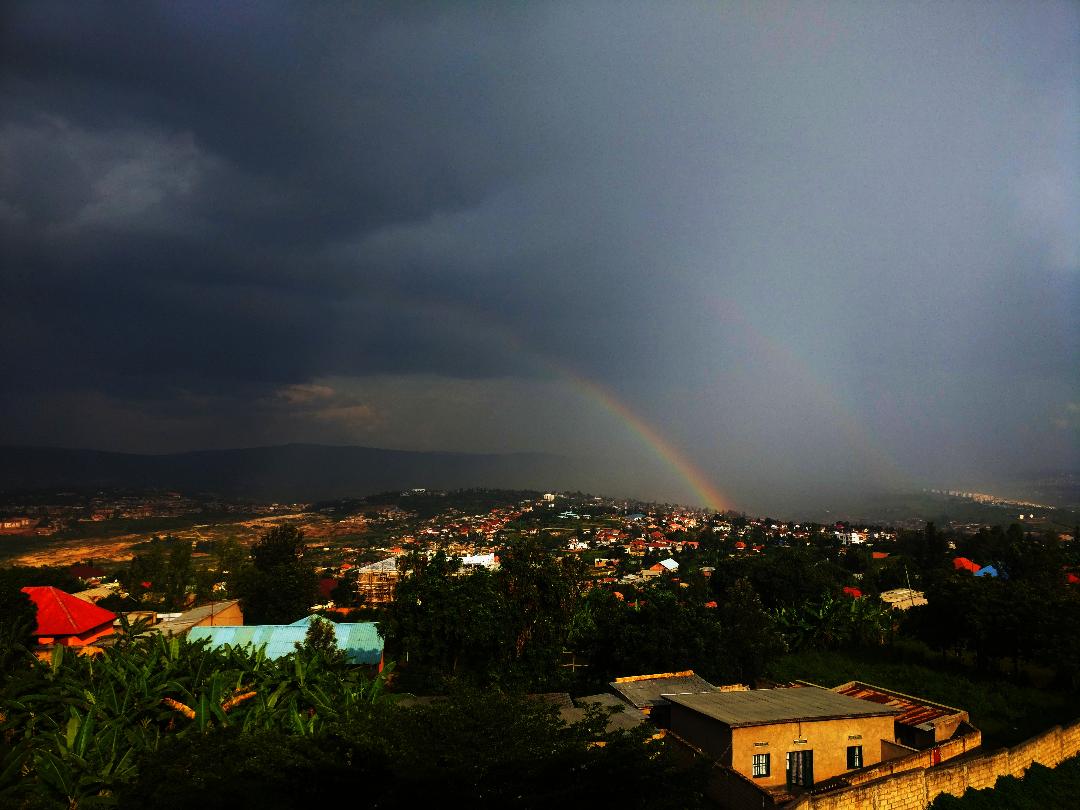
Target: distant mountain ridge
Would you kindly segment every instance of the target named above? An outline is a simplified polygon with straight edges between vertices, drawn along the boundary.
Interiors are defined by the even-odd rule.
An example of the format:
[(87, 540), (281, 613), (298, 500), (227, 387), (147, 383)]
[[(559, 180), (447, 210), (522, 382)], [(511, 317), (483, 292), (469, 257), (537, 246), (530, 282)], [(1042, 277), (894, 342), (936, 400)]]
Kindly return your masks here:
[(366, 447), (303, 444), (151, 455), (77, 449), (13, 446), (0, 446), (0, 492), (52, 489), (102, 487), (169, 489), (190, 493), (214, 493), (222, 496), (277, 501), (307, 501), (364, 495), (380, 491), (418, 487), (449, 489), (476, 487), (497, 487), (541, 489), (568, 488), (588, 478), (581, 460), (540, 453), (484, 454), (390, 450)]

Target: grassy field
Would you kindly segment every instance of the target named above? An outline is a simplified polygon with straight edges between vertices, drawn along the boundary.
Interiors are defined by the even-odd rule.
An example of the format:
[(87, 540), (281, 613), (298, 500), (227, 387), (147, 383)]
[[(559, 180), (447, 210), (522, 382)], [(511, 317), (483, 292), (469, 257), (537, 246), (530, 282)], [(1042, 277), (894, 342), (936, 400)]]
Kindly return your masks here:
[(1012, 745), (1055, 725), (1070, 721), (1080, 716), (1080, 696), (1052, 690), (1019, 685), (1002, 679), (980, 679), (975, 674), (891, 658), (888, 653), (831, 651), (808, 651), (787, 655), (775, 664), (771, 673), (778, 682), (800, 679), (830, 687), (852, 680), (859, 680), (967, 710), (974, 725), (983, 732), (983, 746), (989, 749)]

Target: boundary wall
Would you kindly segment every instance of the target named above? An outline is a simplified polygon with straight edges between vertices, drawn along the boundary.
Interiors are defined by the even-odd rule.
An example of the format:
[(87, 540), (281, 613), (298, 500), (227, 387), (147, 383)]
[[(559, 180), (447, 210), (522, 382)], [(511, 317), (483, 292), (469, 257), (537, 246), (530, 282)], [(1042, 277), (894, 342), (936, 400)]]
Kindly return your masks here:
[[(1064, 727), (1057, 726), (1010, 748), (975, 755), (963, 756), (961, 751), (958, 759), (927, 767), (926, 757), (931, 751), (920, 752), (923, 763), (911, 762), (909, 768), (897, 772), (895, 766), (917, 758), (905, 757), (881, 764), (894, 767), (888, 775), (869, 776), (869, 780), (820, 795), (808, 795), (786, 805), (787, 810), (924, 810), (942, 792), (960, 797), (968, 788), (982, 789), (993, 787), (1000, 777), (1008, 775), (1021, 777), (1034, 762), (1051, 768), (1080, 752), (1080, 720)], [(965, 735), (957, 740), (949, 740), (940, 747), (964, 740), (973, 735)]]

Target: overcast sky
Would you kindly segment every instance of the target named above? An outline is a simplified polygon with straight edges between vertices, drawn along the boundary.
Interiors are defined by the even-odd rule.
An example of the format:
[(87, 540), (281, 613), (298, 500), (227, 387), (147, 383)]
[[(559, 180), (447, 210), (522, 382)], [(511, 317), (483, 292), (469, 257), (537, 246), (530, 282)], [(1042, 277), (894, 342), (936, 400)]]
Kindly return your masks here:
[[(3, 3), (0, 165), (0, 442), (156, 452), (307, 441), (414, 449), (541, 451), (604, 458), (650, 471), (650, 495), (694, 499), (694, 493), (656, 449), (657, 436), (740, 506), (763, 508), (852, 488), (990, 482), (1080, 466), (1080, 82), (1080, 6), (1074, 3), (493, 3), (489, 4), (53, 3)], [(632, 413), (655, 434), (651, 444), (626, 419)]]

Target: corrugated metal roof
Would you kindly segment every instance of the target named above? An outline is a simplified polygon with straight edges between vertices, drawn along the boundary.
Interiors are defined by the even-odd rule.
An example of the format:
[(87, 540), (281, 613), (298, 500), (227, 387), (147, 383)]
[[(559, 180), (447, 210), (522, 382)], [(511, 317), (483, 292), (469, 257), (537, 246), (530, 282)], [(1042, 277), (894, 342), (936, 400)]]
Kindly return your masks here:
[(53, 637), (83, 634), (91, 630), (110, 625), (116, 618), (116, 614), (54, 587), (48, 586), (29, 586), (20, 588), (36, 606), (36, 627), (33, 634), (40, 637)]
[(837, 693), (878, 704), (896, 708), (899, 713), (894, 720), (904, 725), (916, 726), (945, 717), (953, 717), (962, 713), (961, 710), (937, 704), (929, 704), (912, 697), (859, 682), (853, 682), (836, 688)]
[(170, 614), (159, 614), (161, 621), (151, 629), (167, 635), (177, 635), (185, 633), (200, 622), (217, 615), (237, 605), (239, 600), (234, 599), (209, 603), (180, 613)]
[[(307, 625), (298, 623), (291, 625), (229, 626), (195, 627), (187, 635), (191, 640), (209, 639), (212, 647), (228, 645), (261, 647), (265, 645), (267, 657), (273, 659), (279, 658), (294, 652), (296, 643), (303, 644), (307, 631)], [(364, 623), (333, 623), (338, 648), (346, 653), (350, 663), (375, 665), (379, 663), (383, 650), (383, 641), (377, 630), (377, 623), (368, 622)]]
[(784, 688), (669, 696), (671, 702), (691, 709), (733, 727), (760, 725), (785, 722), (818, 720), (849, 717), (893, 715), (900, 714), (898, 709), (843, 695), (821, 687), (809, 686)]
[(608, 685), (623, 697), (636, 708), (643, 708), (661, 703), (665, 697), (675, 694), (690, 694), (716, 691), (716, 687), (697, 675), (691, 673), (666, 674), (655, 677), (644, 677), (631, 680), (618, 680)]

